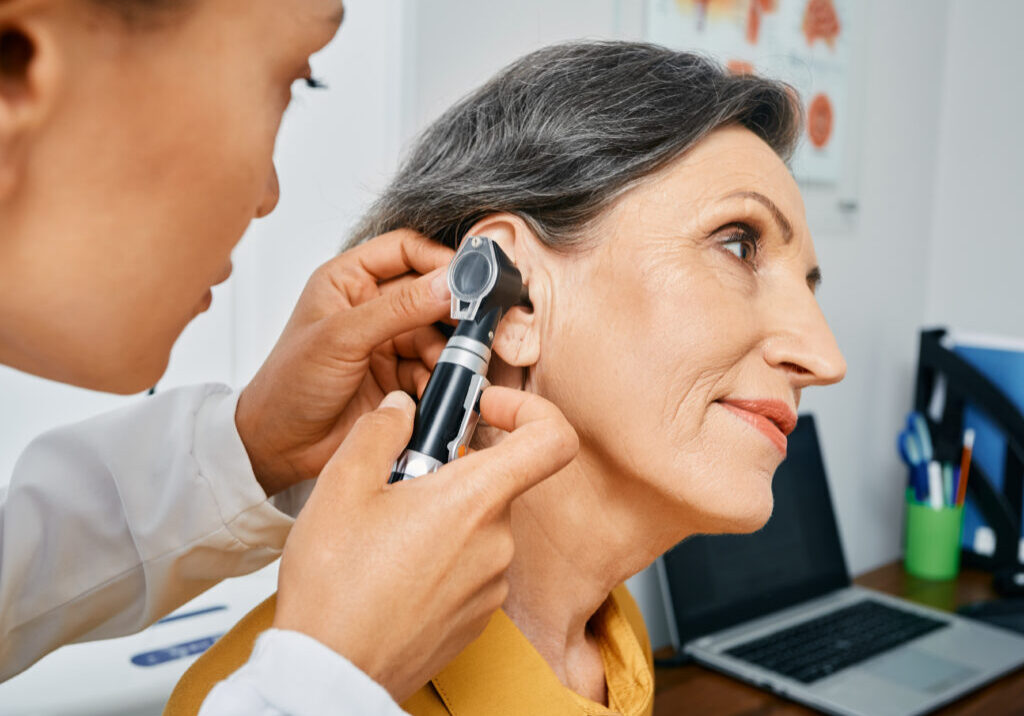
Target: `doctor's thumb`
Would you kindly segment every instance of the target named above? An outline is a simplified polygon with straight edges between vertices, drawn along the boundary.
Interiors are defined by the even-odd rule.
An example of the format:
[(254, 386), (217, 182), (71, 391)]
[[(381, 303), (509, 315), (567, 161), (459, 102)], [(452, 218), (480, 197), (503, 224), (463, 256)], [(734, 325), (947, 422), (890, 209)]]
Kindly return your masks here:
[(386, 485), (394, 462), (400, 455), (411, 437), (415, 412), (415, 404), (411, 397), (402, 391), (393, 391), (384, 397), (377, 409), (360, 417), (324, 469), (319, 481), (341, 479), (348, 490), (357, 482), (371, 490), (379, 489)]

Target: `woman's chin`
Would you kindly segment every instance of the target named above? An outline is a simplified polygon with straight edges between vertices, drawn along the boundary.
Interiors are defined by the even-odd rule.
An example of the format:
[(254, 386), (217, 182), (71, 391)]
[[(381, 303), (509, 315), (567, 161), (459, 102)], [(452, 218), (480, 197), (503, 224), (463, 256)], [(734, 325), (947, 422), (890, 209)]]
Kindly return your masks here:
[(743, 534), (755, 532), (763, 528), (769, 520), (772, 514), (773, 502), (768, 501), (767, 504), (751, 505), (749, 510), (740, 514), (734, 515), (729, 533)]
[(709, 534), (743, 534), (755, 532), (763, 528), (771, 517), (774, 505), (770, 482), (758, 477), (760, 484), (734, 485), (732, 489), (716, 496), (710, 502), (703, 515), (704, 528), (701, 532)]

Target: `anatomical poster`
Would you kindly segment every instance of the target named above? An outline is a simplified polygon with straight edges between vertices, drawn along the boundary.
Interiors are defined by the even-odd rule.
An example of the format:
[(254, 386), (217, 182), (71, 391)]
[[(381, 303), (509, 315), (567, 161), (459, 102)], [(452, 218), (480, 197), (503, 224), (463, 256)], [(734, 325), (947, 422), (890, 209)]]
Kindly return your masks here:
[(712, 56), (735, 73), (753, 73), (786, 81), (799, 90), (806, 120), (803, 138), (791, 165), (798, 180), (805, 182), (835, 184), (840, 178), (844, 144), (850, 114), (847, 107), (851, 45), (849, 30), (851, 0), (647, 0), (646, 35), (648, 40), (676, 49), (696, 51)]

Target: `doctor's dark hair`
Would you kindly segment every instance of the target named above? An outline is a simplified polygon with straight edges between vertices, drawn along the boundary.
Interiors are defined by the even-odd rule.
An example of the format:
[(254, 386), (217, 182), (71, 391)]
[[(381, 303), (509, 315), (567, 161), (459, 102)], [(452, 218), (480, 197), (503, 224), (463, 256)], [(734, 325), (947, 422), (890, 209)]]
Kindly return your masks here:
[(738, 123), (762, 138), (785, 162), (790, 157), (800, 133), (802, 118), (795, 91), (786, 84), (750, 75), (732, 75), (707, 58), (650, 44), (613, 41), (585, 41), (554, 45), (522, 57), (444, 113), (422, 133), (392, 181), (353, 232), (349, 246), (396, 228), (411, 228), (453, 248), (475, 222), (498, 211), (520, 215), (547, 246), (564, 250), (587, 243), (587, 230), (620, 195), (676, 159), (717, 128)]

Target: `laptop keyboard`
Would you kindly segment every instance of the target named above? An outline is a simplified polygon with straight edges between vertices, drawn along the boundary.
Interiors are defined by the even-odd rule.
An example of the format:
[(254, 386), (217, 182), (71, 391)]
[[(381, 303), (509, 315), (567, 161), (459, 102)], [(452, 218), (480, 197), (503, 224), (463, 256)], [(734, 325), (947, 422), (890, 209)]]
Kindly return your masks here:
[(949, 622), (927, 617), (870, 600), (863, 600), (855, 604), (733, 648), (724, 653), (804, 683), (810, 683), (943, 627), (948, 626)]

